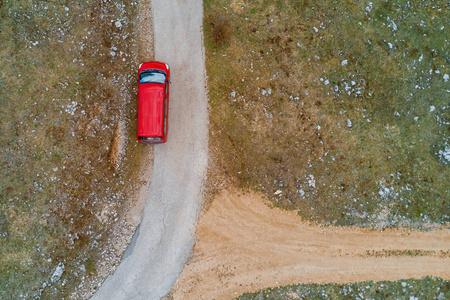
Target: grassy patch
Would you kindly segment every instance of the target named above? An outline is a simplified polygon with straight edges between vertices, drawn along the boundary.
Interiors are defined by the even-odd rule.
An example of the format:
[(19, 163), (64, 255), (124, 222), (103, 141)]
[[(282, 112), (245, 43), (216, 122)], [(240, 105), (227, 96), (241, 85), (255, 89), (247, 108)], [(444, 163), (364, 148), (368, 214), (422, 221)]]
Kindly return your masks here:
[[(96, 265), (103, 243), (107, 238), (127, 198), (127, 192), (133, 188), (139, 166), (139, 158), (144, 150), (134, 142), (135, 76), (139, 60), (150, 58), (138, 55), (138, 44), (134, 32), (137, 4), (127, 0), (110, 2), (97, 0), (70, 1), (0, 0), (0, 131), (0, 162), (3, 170), (0, 174), (0, 299), (41, 298), (49, 299), (66, 298), (86, 277), (96, 274)], [(117, 131), (125, 135), (125, 154), (120, 161), (111, 153)]]
[[(211, 143), (219, 152), (221, 167), (238, 185), (264, 191), (278, 206), (296, 210), (305, 219), (330, 224), (386, 227), (400, 224), (417, 226), (432, 222), (445, 223), (450, 221), (449, 114), (450, 71), (448, 66), (450, 29), (446, 24), (449, 9), (446, 2), (374, 1), (352, 2), (268, 0), (252, 1), (222, 1), (205, 1), (205, 37), (212, 128)], [(216, 27), (227, 31), (217, 40)]]
[(252, 294), (248, 293), (236, 298), (241, 300), (274, 299), (370, 299), (447, 299), (450, 295), (450, 282), (439, 278), (430, 277), (426, 277), (418, 280), (414, 279), (402, 280), (392, 282), (386, 281), (375, 282), (370, 281), (346, 284), (302, 284), (263, 290)]

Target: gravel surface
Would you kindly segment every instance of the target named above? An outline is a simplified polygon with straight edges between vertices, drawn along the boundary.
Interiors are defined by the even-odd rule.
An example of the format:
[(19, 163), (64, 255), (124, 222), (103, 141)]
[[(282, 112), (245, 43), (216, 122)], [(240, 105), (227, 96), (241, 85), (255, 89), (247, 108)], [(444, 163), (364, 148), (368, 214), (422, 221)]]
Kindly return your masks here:
[(109, 276), (92, 299), (159, 299), (169, 293), (189, 256), (194, 244), (195, 226), (200, 207), (207, 165), (208, 123), (207, 98), (205, 88), (206, 83), (202, 34), (203, 5), (201, 0), (180, 1), (176, 0), (151, 0), (154, 33), (155, 59), (169, 64), (171, 68), (171, 80), (168, 143), (161, 145), (156, 145), (154, 151), (154, 169), (142, 222), (125, 254), (123, 259), (113, 275)]

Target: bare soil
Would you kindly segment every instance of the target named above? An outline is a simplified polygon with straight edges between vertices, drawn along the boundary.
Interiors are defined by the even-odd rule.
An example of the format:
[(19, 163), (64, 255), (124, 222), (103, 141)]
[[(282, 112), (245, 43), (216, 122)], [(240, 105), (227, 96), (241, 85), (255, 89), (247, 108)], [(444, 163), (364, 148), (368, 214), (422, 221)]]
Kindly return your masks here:
[(247, 292), (252, 292), (266, 288), (299, 283), (322, 283), (331, 282), (344, 283), (369, 280), (395, 280), (409, 278), (420, 278), (427, 275), (437, 276), (445, 279), (450, 279), (450, 231), (441, 229), (426, 232), (406, 229), (388, 229), (380, 230), (351, 227), (328, 227), (312, 225), (302, 222), (295, 212), (270, 207), (264, 195), (230, 188), (218, 194), (199, 220), (196, 235), (197, 240), (190, 258), (172, 290), (170, 297), (174, 299), (229, 299)]

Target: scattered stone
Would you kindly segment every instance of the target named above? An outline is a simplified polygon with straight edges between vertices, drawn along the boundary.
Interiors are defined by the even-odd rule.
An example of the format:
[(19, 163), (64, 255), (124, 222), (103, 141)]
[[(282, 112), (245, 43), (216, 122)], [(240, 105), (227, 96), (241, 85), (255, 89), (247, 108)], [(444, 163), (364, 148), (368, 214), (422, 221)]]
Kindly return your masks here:
[(267, 89), (262, 89), (261, 92), (263, 96), (270, 95), (271, 95), (272, 91), (271, 88), (269, 88), (266, 90)]
[(55, 282), (59, 281), (65, 269), (64, 263), (60, 262), (56, 268), (51, 278), (52, 283), (53, 282)]
[(444, 150), (440, 150), (439, 153), (440, 156), (447, 161), (449, 161), (450, 163), (450, 147), (446, 147)]
[(315, 180), (314, 175), (311, 174), (307, 176), (309, 177), (308, 182), (309, 186), (315, 188), (316, 186), (315, 184)]
[(391, 20), (392, 29), (395, 31), (397, 30), (397, 26), (393, 20)]

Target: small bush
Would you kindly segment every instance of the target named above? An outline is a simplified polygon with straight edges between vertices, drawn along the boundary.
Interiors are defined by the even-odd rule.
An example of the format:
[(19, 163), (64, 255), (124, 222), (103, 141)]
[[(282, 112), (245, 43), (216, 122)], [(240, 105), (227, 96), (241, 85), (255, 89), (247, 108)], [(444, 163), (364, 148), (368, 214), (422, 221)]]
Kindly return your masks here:
[(209, 22), (211, 26), (211, 38), (214, 43), (218, 46), (222, 46), (229, 42), (231, 34), (230, 33), (230, 23), (227, 17), (223, 15), (219, 15), (218, 13), (213, 13), (209, 18)]
[(8, 216), (2, 211), (4, 210), (0, 210), (0, 239), (7, 236), (9, 231), (9, 223)]

